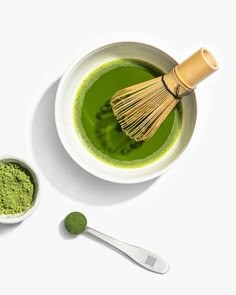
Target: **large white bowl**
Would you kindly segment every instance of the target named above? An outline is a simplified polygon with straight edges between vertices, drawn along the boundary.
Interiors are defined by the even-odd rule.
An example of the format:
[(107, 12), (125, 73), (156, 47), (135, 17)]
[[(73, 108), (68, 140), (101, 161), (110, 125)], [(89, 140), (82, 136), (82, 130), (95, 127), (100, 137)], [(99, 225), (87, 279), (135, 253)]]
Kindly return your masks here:
[(55, 117), (57, 130), (62, 143), (66, 150), (72, 158), (77, 163), (86, 170), (96, 176), (109, 181), (120, 183), (136, 183), (155, 178), (170, 168), (183, 152), (187, 146), (192, 136), (195, 126), (197, 109), (196, 104), (196, 99), (193, 91), (190, 95), (182, 100), (183, 112), (183, 121), (179, 137), (171, 149), (160, 159), (146, 166), (139, 168), (118, 168), (101, 161), (91, 154), (85, 147), (83, 143), (79, 138), (75, 130), (73, 120), (73, 106), (76, 93), (80, 85), (87, 75), (93, 71), (97, 67), (111, 60), (122, 58), (133, 58), (143, 60), (157, 66), (165, 72), (169, 71), (177, 64), (175, 60), (167, 54), (154, 46), (137, 42), (117, 42), (100, 47), (92, 51), (84, 56), (80, 56), (72, 63), (63, 76), (59, 84), (56, 97), (55, 110)]

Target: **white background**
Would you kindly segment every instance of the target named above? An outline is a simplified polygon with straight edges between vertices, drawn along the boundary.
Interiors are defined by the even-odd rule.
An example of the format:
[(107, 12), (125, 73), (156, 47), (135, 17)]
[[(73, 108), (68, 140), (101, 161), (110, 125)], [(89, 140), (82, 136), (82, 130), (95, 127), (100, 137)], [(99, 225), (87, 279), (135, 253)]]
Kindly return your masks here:
[[(110, 1), (106, 0), (66, 1), (5, 1), (0, 1), (0, 153), (16, 155), (31, 163), (41, 178), (41, 203), (37, 210), (28, 220), (17, 226), (0, 226), (0, 295), (83, 294), (138, 294), (186, 295), (213, 294), (236, 294), (236, 247), (235, 230), (236, 220), (235, 167), (236, 157), (235, 122), (236, 106), (235, 87), (236, 44), (234, 28), (236, 24), (234, 1), (188, 0), (170, 1), (147, 0), (143, 1)], [(98, 42), (119, 38), (127, 40), (128, 35), (142, 40), (150, 37), (158, 47), (171, 55), (179, 62), (202, 46), (209, 48), (219, 60), (220, 71), (201, 84), (196, 92), (198, 103), (198, 119), (194, 136), (182, 159), (169, 171), (158, 179), (137, 185), (121, 185), (104, 182), (86, 173), (73, 162), (63, 148), (56, 133), (54, 118), (54, 101), (58, 80), (72, 60)], [(82, 211), (87, 215), (90, 226), (120, 239), (146, 248), (158, 253), (170, 263), (171, 269), (166, 275), (155, 274), (138, 267), (111, 249), (84, 235), (68, 240), (61, 230), (60, 224), (67, 213), (75, 210)]]

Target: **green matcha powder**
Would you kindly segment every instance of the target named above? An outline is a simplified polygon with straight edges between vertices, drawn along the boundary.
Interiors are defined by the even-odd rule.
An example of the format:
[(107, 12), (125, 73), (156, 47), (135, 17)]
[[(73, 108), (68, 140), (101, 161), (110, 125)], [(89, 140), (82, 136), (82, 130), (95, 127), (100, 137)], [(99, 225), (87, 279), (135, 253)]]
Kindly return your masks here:
[(71, 212), (71, 213), (67, 215), (64, 221), (64, 225), (66, 229), (70, 234), (74, 235), (78, 235), (83, 232), (85, 231), (87, 224), (87, 220), (85, 216), (80, 212)]
[(12, 215), (22, 213), (26, 211), (31, 207), (34, 200), (34, 185), (31, 179), (29, 172), (18, 164), (16, 163), (6, 163), (2, 162), (4, 163), (0, 163), (0, 215)]

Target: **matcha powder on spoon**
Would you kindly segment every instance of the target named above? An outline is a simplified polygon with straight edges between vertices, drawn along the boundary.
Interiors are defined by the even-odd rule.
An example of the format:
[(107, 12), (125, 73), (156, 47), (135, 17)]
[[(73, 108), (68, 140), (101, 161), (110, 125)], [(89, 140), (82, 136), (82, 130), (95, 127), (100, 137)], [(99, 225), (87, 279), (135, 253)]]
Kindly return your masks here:
[(34, 185), (31, 179), (29, 172), (18, 164), (16, 163), (12, 163), (0, 162), (0, 215), (12, 215), (22, 213), (26, 211), (31, 207), (34, 200)]
[(78, 235), (83, 232), (85, 231), (87, 224), (87, 220), (85, 216), (82, 213), (78, 212), (73, 212), (69, 214), (68, 214), (64, 221), (64, 225), (66, 229), (70, 234), (74, 235)]

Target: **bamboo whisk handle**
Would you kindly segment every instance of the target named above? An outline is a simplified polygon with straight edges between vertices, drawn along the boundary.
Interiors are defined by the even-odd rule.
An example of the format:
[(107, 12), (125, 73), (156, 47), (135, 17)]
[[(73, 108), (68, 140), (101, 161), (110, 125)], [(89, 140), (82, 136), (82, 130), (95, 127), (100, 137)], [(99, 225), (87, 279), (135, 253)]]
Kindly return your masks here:
[(195, 53), (183, 62), (175, 67), (174, 70), (176, 78), (179, 80), (180, 84), (183, 84), (186, 88), (193, 89), (195, 88), (197, 84), (206, 78), (217, 70), (218, 70), (218, 64), (216, 60), (212, 54), (205, 48), (201, 48)]

